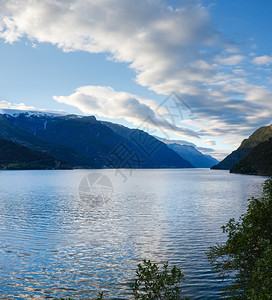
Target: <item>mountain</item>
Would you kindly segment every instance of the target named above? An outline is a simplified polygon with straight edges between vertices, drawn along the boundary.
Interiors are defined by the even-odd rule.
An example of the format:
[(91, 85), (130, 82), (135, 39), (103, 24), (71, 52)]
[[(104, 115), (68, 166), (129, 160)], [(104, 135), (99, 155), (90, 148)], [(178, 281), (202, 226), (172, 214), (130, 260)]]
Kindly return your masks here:
[(47, 153), (42, 152), (29, 149), (23, 146), (15, 144), (14, 142), (2, 139), (0, 139), (0, 169), (69, 169), (70, 167), (66, 164), (64, 162), (58, 161), (51, 155)]
[(259, 144), (263, 142), (268, 141), (272, 136), (272, 125), (268, 125), (270, 126), (265, 126), (258, 129), (247, 139), (243, 140), (243, 141), (237, 150), (234, 151), (218, 164), (212, 167), (211, 169), (216, 169), (229, 170), (236, 165), (239, 161), (247, 156), (252, 150), (255, 147)]
[(173, 166), (177, 164), (177, 163), (181, 164), (185, 168), (195, 168), (192, 164), (172, 150), (168, 148), (165, 144), (156, 138), (150, 135), (142, 130), (136, 129), (130, 129), (126, 127), (121, 125), (108, 122), (101, 122), (113, 130), (117, 134), (126, 140), (128, 140), (132, 148), (137, 150), (144, 159), (147, 166), (156, 163), (156, 161), (160, 161), (164, 165), (169, 164)]
[(98, 121), (94, 116), (87, 116), (69, 115), (29, 111), (9, 111), (5, 110), (0, 116), (0, 138), (12, 141), (17, 144), (26, 147), (31, 150), (46, 152), (61, 161), (65, 161), (73, 167), (84, 168), (189, 168), (193, 168), (191, 164), (169, 148), (163, 143), (142, 130), (125, 128), (126, 127), (111, 123)]
[(171, 144), (167, 144), (168, 147), (176, 152), (189, 162), (194, 166), (197, 168), (209, 168), (214, 165), (218, 163), (218, 161), (214, 158), (209, 155), (205, 155), (203, 154), (192, 145), (182, 145), (175, 143)]
[(194, 167), (199, 168), (209, 168), (214, 165), (219, 163), (216, 159), (209, 155), (206, 155), (202, 153), (197, 149), (195, 144), (189, 142), (184, 140), (170, 140), (163, 138), (162, 138), (155, 136), (158, 139), (164, 143), (171, 149), (175, 151), (177, 153), (182, 157), (191, 163)]
[(271, 176), (272, 174), (272, 138), (269, 139), (269, 140), (261, 143), (254, 147), (251, 151), (246, 157), (242, 159), (235, 165), (234, 165), (230, 171), (232, 173), (248, 174), (263, 175)]

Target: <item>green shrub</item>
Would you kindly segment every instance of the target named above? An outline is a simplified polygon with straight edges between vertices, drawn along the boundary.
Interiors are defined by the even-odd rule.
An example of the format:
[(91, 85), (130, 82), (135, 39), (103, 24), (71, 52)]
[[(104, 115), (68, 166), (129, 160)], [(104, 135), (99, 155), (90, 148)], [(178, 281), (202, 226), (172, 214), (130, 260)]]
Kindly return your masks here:
[(232, 278), (232, 283), (225, 289), (225, 293), (233, 299), (272, 299), (272, 180), (270, 179), (264, 183), (263, 194), (260, 198), (253, 198), (249, 199), (249, 204), (246, 213), (240, 217), (239, 222), (232, 219), (226, 225), (222, 227), (224, 232), (228, 234), (228, 238), (226, 244), (222, 245), (216, 245), (211, 247), (207, 255), (211, 264), (219, 275), (223, 280), (227, 277)]
[(157, 264), (152, 264), (150, 260), (144, 260), (143, 265), (139, 264), (136, 273), (136, 278), (134, 282), (131, 286), (135, 299), (141, 299), (143, 300), (154, 299), (175, 300), (182, 299), (180, 295), (181, 291), (180, 287), (180, 283), (184, 280), (184, 276), (179, 268), (175, 266), (170, 270), (168, 268), (168, 263), (164, 264), (161, 271)]

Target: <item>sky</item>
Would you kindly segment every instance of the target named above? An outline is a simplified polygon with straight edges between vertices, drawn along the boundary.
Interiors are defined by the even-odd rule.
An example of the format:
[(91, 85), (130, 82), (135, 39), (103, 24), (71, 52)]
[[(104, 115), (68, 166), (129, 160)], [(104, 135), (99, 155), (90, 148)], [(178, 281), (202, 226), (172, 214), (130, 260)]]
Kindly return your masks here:
[(238, 147), (241, 141), (261, 126), (271, 124), (272, 94), (272, 41), (271, 37), (272, 21), (272, 0), (178, 0), (174, 1), (158, 0), (0, 0), (0, 108), (59, 110), (75, 114), (94, 115), (100, 120), (107, 120), (133, 128), (140, 128), (159, 137), (176, 140), (184, 140), (195, 145), (204, 153), (221, 159)]

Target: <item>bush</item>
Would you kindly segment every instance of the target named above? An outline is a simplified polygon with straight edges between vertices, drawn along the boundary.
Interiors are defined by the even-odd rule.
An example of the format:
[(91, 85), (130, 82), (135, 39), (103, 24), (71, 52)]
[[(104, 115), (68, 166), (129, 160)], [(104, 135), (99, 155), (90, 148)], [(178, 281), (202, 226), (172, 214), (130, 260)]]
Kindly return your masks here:
[(225, 245), (216, 245), (211, 247), (207, 255), (210, 262), (214, 269), (223, 280), (227, 277), (232, 278), (232, 283), (225, 289), (225, 293), (233, 299), (272, 299), (272, 180), (270, 179), (264, 182), (263, 195), (259, 198), (252, 198), (248, 200), (249, 204), (246, 213), (239, 218), (239, 222), (232, 219), (226, 225), (222, 227), (224, 232), (228, 234), (228, 238)]
[(136, 278), (134, 282), (131, 286), (135, 299), (141, 299), (143, 300), (154, 299), (175, 300), (182, 299), (180, 295), (181, 291), (180, 287), (180, 283), (184, 280), (184, 276), (179, 268), (175, 266), (170, 270), (168, 270), (168, 263), (164, 264), (161, 271), (157, 264), (152, 264), (150, 260), (144, 260), (143, 265), (139, 264), (136, 273)]

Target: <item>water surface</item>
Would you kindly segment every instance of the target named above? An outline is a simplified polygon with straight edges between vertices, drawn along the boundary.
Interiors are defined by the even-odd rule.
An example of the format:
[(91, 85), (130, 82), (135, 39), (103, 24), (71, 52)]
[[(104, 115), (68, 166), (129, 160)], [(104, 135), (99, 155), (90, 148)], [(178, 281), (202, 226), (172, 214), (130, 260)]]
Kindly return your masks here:
[(210, 269), (205, 253), (212, 244), (225, 242), (225, 238), (220, 227), (233, 217), (238, 218), (246, 209), (248, 197), (260, 194), (264, 177), (236, 175), (223, 171), (212, 171), (205, 169), (176, 169), (174, 170), (122, 170), (118, 173), (114, 170), (21, 171), (0, 171), (0, 299), (35, 299), (69, 297), (77, 299), (95, 299), (99, 291), (104, 291), (107, 299), (131, 299), (129, 288), (129, 284), (134, 276), (137, 265), (143, 259), (150, 259), (154, 262), (163, 263), (167, 261), (178, 266), (183, 270), (186, 280), (183, 286), (183, 295), (188, 296), (192, 299), (218, 299), (223, 284)]

